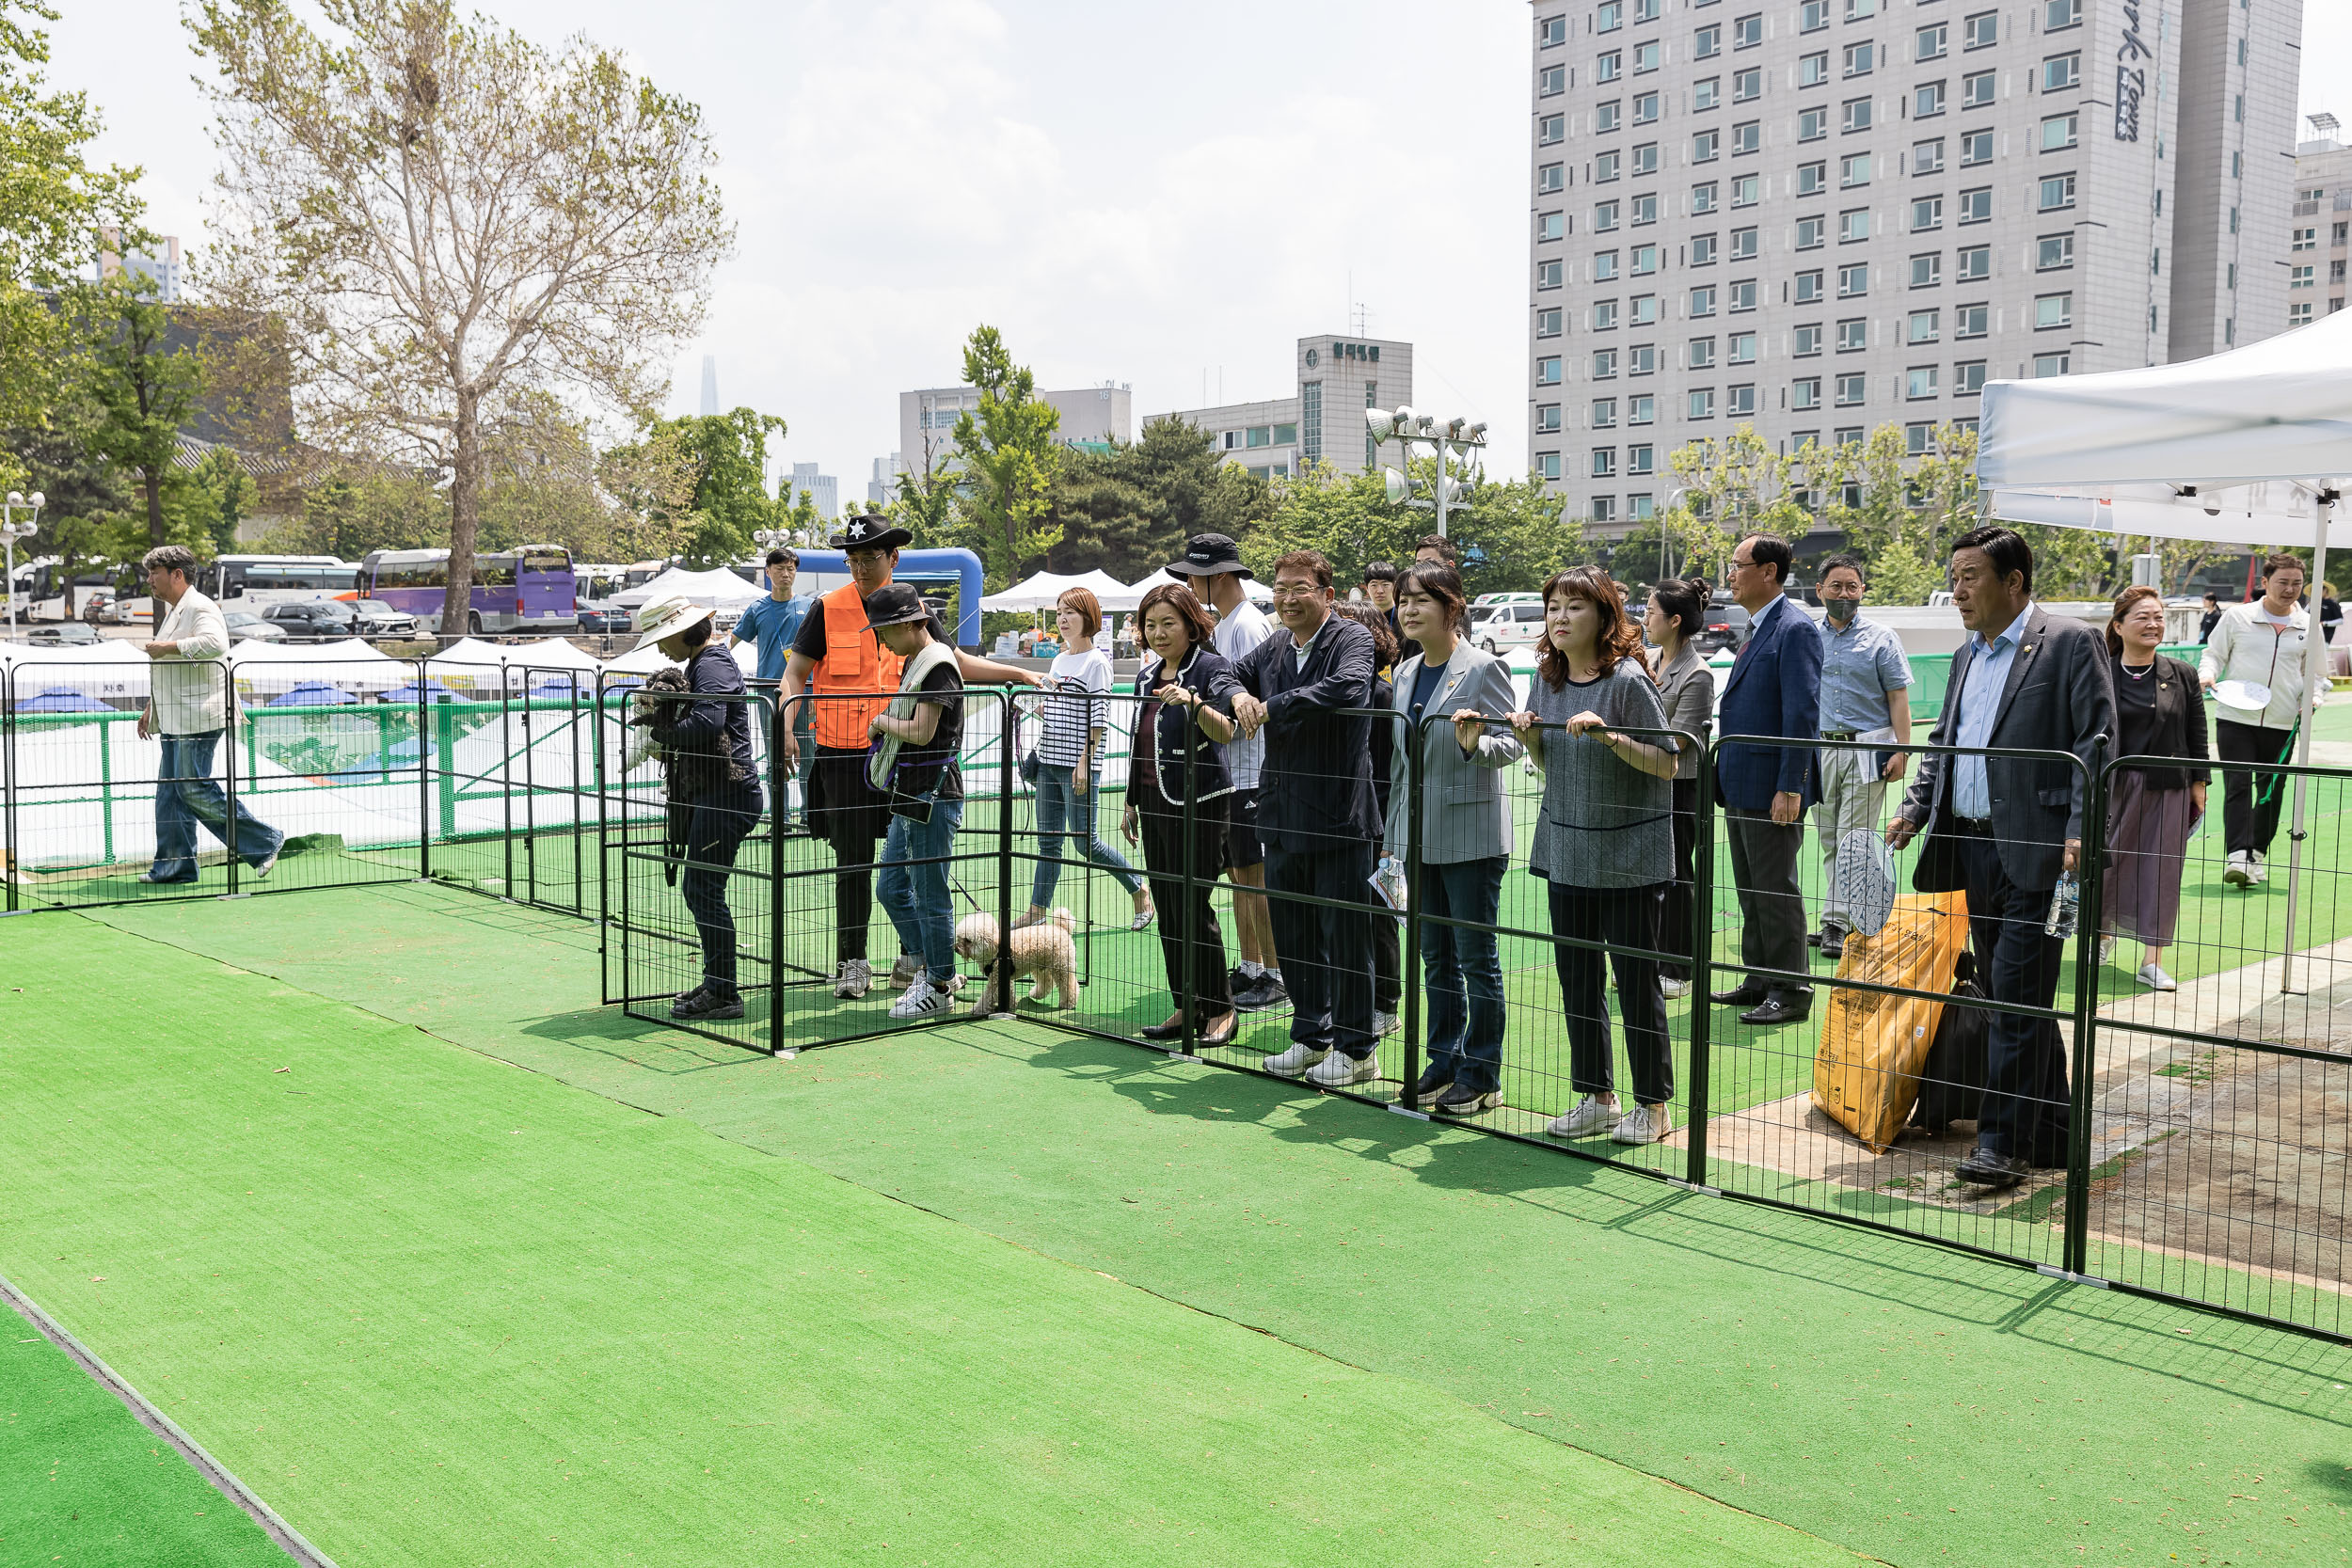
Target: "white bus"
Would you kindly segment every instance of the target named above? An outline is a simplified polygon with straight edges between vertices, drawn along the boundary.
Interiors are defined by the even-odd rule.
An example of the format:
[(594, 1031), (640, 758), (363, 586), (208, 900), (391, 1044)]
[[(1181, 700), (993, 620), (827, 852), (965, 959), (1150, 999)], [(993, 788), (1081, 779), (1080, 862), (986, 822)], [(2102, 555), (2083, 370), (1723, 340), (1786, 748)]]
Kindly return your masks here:
[(215, 558), (202, 572), (202, 590), (225, 607), (259, 614), (270, 605), (283, 602), (354, 596), (358, 586), (359, 568), (332, 556), (227, 555)]

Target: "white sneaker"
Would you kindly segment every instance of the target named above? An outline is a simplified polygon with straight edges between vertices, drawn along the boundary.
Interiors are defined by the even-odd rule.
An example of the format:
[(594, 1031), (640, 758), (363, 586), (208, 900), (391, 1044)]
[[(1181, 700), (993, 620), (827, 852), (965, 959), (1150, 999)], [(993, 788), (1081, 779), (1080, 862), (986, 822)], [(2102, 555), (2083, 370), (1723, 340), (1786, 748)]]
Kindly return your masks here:
[(1335, 1051), (1324, 1055), (1322, 1060), (1303, 1074), (1307, 1082), (1323, 1087), (1343, 1087), (1377, 1079), (1379, 1075), (1376, 1053), (1359, 1059)]
[(1666, 1106), (1650, 1107), (1637, 1104), (1616, 1125), (1612, 1135), (1614, 1142), (1623, 1145), (1645, 1145), (1657, 1141), (1671, 1130), (1671, 1112)]
[(893, 989), (902, 989), (910, 987), (926, 974), (927, 964), (917, 956), (901, 953), (894, 961), (888, 979), (888, 985)]
[(918, 975), (903, 994), (889, 1009), (889, 1016), (894, 1019), (910, 1019), (923, 1017), (945, 1011), (949, 1006), (949, 994), (930, 985), (927, 978)]
[(869, 962), (864, 958), (842, 960), (834, 983), (834, 995), (838, 999), (859, 999), (866, 995), (871, 988), (871, 974)]
[(1660, 983), (1662, 996), (1668, 1001), (1683, 999), (1691, 993), (1691, 985), (1689, 981), (1672, 978), (1661, 978)]
[(2222, 879), (2225, 885), (2244, 886), (2250, 885), (2253, 879), (2248, 851), (2236, 850), (2229, 853)]
[(2098, 960), (2100, 964), (2104, 965), (2111, 961), (2116, 946), (2117, 939), (2111, 934), (2102, 936), (2099, 946)]
[(1587, 1095), (1570, 1111), (1553, 1119), (1547, 1127), (1548, 1135), (1567, 1138), (1582, 1138), (1591, 1136), (1616, 1124), (1625, 1115), (1618, 1106), (1602, 1102), (1597, 1097)]
[(2249, 870), (2252, 882), (2258, 885), (2267, 882), (2268, 877), (2266, 863), (2263, 855), (2259, 852), (2248, 851)]
[(1373, 1031), (1376, 1038), (1398, 1033), (1402, 1027), (1402, 1016), (1396, 1013), (1375, 1011)]
[(2143, 964), (2137, 972), (2137, 978), (2140, 983), (2157, 991), (2169, 992), (2177, 990), (2177, 983), (2156, 962), (2151, 961)]
[(1297, 1076), (1322, 1062), (1329, 1053), (1328, 1050), (1295, 1044), (1282, 1053), (1265, 1057), (1262, 1063), (1263, 1070), (1283, 1076)]

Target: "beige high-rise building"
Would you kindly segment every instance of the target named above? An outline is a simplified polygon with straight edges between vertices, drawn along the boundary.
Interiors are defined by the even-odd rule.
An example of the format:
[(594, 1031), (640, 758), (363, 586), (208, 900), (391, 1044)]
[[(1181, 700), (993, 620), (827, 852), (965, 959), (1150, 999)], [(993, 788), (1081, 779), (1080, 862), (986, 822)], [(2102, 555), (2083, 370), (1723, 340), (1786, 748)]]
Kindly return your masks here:
[(2345, 308), (2347, 258), (2352, 251), (2352, 149), (2339, 140), (2340, 124), (2331, 114), (2311, 116), (2312, 137), (2298, 144), (2286, 262), (2287, 321), (2294, 326)]
[(2285, 329), (2287, 268), (2274, 264), (2293, 189), (2293, 108), (2299, 53), (2298, 0), (1532, 0), (1530, 448), (1537, 472), (1606, 531), (1639, 520), (1667, 502), (1676, 448), (1749, 423), (1776, 450), (1847, 438), (1891, 421), (1924, 453), (1938, 424), (1972, 425), (1984, 381), (2129, 368), (2203, 354)]

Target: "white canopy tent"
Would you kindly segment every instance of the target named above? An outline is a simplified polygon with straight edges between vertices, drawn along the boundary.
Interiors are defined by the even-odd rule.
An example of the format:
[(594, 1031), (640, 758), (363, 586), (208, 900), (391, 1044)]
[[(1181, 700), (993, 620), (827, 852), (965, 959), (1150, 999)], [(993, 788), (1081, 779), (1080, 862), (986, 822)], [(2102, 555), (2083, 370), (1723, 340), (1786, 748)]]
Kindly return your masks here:
[(1138, 609), (1142, 598), (1155, 588), (1166, 585), (1194, 587), (1192, 579), (1177, 577), (1161, 568), (1136, 583), (1117, 591), (1116, 595), (1099, 595), (1105, 610), (1132, 612)]
[[(1983, 388), (1978, 473), (1994, 516), (2111, 532), (2270, 546), (2312, 542), (2314, 614), (2309, 630), (2296, 763), (2309, 765), (2313, 705), (2326, 657), (2315, 610), (2329, 548), (2352, 549), (2352, 531), (2339, 500), (2340, 483), (2352, 472), (2352, 314), (2346, 312), (2242, 348), (2197, 360), (2138, 370), (2036, 380), (1990, 383)], [(2304, 779), (2296, 777), (2282, 989), (2294, 990), (2295, 930), (2305, 808)]]
[(647, 581), (613, 595), (609, 603), (630, 610), (661, 598), (677, 597), (722, 611), (739, 612), (755, 600), (767, 595), (768, 591), (722, 567), (698, 572), (674, 566)]
[[(999, 593), (982, 597), (979, 608), (985, 611), (1011, 611), (1053, 609), (1062, 593), (1073, 587), (1094, 586), (1084, 578), (1065, 576), (1040, 570), (1027, 578)], [(1104, 576), (1098, 572), (1090, 576)]]

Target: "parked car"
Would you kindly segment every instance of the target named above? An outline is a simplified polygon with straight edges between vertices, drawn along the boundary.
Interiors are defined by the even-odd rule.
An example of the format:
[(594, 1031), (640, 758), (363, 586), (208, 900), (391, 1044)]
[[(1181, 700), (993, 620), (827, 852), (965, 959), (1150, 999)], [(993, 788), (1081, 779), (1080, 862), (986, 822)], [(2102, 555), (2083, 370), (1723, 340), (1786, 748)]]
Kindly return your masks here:
[(241, 610), (223, 612), (231, 644), (248, 640), (277, 642), (284, 642), (288, 637), (284, 627)]
[(82, 611), (82, 620), (89, 626), (103, 625), (108, 618), (115, 603), (115, 595), (103, 591), (94, 591), (87, 594)]
[(631, 629), (631, 612), (621, 607), (583, 602), (577, 607), (578, 633), (590, 635), (606, 634), (625, 634)]
[(36, 626), (26, 632), (26, 641), (32, 644), (56, 646), (69, 645), (83, 646), (99, 644), (103, 640), (99, 634), (88, 626), (78, 623), (68, 623)]
[(1470, 635), (1474, 645), (1492, 655), (1513, 648), (1536, 646), (1543, 637), (1545, 610), (1538, 595), (1514, 594), (1502, 602), (1474, 607), (1471, 612)]
[(379, 600), (360, 599), (349, 603), (358, 635), (364, 637), (415, 637), (419, 632), (419, 624), (417, 618)]
[(269, 606), (261, 618), (279, 627), (290, 641), (332, 641), (358, 635), (356, 619), (349, 602), (327, 600), (285, 601)]
[(1728, 649), (1734, 651), (1745, 643), (1752, 628), (1752, 621), (1748, 611), (1737, 603), (1720, 602), (1708, 606), (1705, 625), (1695, 641), (1700, 652), (1709, 655)]

